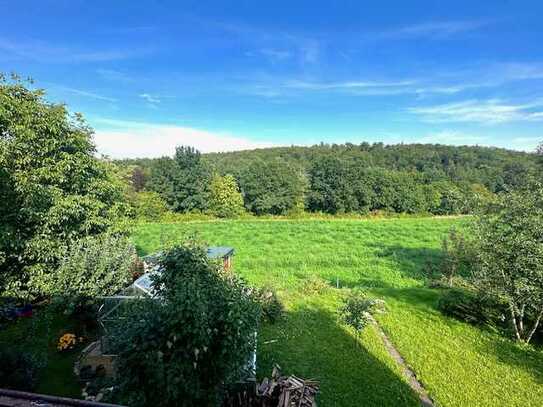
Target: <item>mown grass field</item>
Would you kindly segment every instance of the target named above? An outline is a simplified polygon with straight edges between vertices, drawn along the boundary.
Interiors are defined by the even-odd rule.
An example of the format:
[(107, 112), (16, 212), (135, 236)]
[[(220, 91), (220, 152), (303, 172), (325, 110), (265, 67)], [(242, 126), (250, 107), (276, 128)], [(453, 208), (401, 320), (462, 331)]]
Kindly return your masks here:
[(543, 351), (519, 346), (506, 339), (442, 315), (436, 308), (439, 290), (425, 288), (423, 268), (426, 262), (439, 257), (441, 239), (451, 226), (461, 223), (460, 219), (422, 218), (416, 219), (351, 220), (307, 220), (225, 221), (166, 224), (145, 224), (138, 227), (133, 238), (141, 254), (148, 254), (171, 242), (181, 241), (189, 234), (195, 232), (211, 245), (227, 245), (235, 247), (234, 269), (251, 283), (260, 286), (266, 285), (276, 288), (288, 312), (277, 324), (263, 326), (259, 334), (258, 364), (260, 377), (270, 374), (273, 363), (278, 363), (285, 372), (321, 380), (320, 404), (324, 406), (414, 406), (420, 404), (396, 365), (386, 352), (381, 339), (372, 328), (366, 329), (359, 344), (352, 333), (338, 321), (337, 309), (347, 288), (363, 287), (372, 295), (387, 301), (388, 313), (378, 317), (379, 322), (437, 403), (443, 406), (541, 406), (543, 401)]

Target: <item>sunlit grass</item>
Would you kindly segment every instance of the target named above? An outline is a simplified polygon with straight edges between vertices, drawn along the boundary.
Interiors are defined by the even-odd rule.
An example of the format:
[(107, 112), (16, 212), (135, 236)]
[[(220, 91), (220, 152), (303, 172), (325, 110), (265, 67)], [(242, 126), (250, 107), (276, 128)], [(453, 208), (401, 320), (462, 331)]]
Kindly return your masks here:
[[(381, 324), (437, 402), (447, 406), (539, 406), (543, 397), (543, 354), (530, 348), (519, 348), (511, 342), (498, 336), (443, 316), (435, 308), (438, 292), (424, 287), (424, 264), (440, 256), (440, 240), (451, 226), (463, 221), (458, 219), (424, 219), (358, 220), (231, 221), (141, 225), (133, 236), (142, 255), (159, 249), (165, 242), (182, 241), (187, 234), (196, 232), (210, 244), (233, 246), (236, 250), (235, 270), (252, 284), (273, 286), (287, 306), (287, 316), (275, 325), (262, 327), (259, 337), (259, 376), (269, 375), (273, 363), (279, 363), (286, 372), (319, 379), (322, 384), (321, 404), (327, 406), (384, 406), (417, 405), (416, 399), (402, 377), (398, 367), (386, 353), (380, 339), (371, 328), (365, 332), (359, 346), (349, 331), (337, 322), (337, 309), (344, 290), (353, 287), (365, 287), (370, 294), (386, 300), (390, 312), (379, 318)], [(309, 291), (307, 281), (317, 276), (331, 287), (321, 292)]]

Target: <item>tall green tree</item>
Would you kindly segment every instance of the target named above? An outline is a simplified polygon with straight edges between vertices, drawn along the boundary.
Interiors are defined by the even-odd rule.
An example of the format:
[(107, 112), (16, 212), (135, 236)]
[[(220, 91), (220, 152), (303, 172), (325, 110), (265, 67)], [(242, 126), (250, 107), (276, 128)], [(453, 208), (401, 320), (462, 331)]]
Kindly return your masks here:
[(245, 207), (250, 211), (258, 215), (266, 214), (281, 215), (297, 208), (302, 205), (305, 187), (305, 181), (301, 171), (282, 160), (277, 159), (269, 161), (260, 160), (256, 160), (248, 165), (242, 172), (240, 176), (240, 185), (244, 200)]
[[(516, 339), (527, 343), (531, 340), (543, 317), (543, 184), (534, 183), (529, 186), (501, 196), (499, 200), (478, 218), (474, 228), (475, 242), (479, 266), (475, 275), (479, 288), (506, 300), (509, 306), (510, 321)], [(529, 325), (528, 320), (534, 321)]]
[(211, 212), (216, 216), (223, 218), (234, 217), (244, 213), (243, 199), (235, 179), (232, 175), (221, 176), (216, 174), (212, 177), (210, 188), (210, 198), (209, 207)]
[(82, 237), (123, 230), (127, 206), (123, 200), (123, 186), (110, 163), (97, 159), (95, 147), (92, 141), (92, 130), (85, 122), (81, 115), (70, 115), (65, 106), (45, 101), (43, 90), (34, 90), (16, 78), (10, 80), (0, 77), (0, 206), (0, 290), (15, 295), (41, 295), (46, 293), (33, 292), (32, 278), (49, 273), (54, 273), (65, 247), (75, 240)]
[(172, 210), (179, 212), (187, 212), (195, 210), (203, 211), (208, 209), (209, 195), (209, 186), (210, 176), (208, 168), (202, 160), (200, 152), (192, 147), (181, 146), (177, 148), (173, 159), (166, 157), (161, 158), (157, 160), (152, 168), (149, 183), (152, 189), (160, 194)]
[[(352, 171), (348, 163), (338, 157), (332, 156), (324, 156), (314, 161), (309, 173), (309, 184), (310, 192), (308, 196), (307, 203), (308, 208), (313, 211), (320, 211), (334, 214), (339, 213), (353, 212), (359, 209), (358, 201), (355, 195), (355, 191)], [(359, 189), (359, 193), (362, 193), (362, 189)]]

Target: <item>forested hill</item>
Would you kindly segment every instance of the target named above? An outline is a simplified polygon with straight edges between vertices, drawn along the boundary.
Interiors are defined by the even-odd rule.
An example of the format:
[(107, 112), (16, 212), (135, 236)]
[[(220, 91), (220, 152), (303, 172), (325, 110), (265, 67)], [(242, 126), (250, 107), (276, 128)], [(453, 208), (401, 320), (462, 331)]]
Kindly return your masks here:
[(427, 181), (444, 179), (473, 182), (483, 184), (493, 191), (500, 190), (504, 183), (514, 183), (520, 180), (511, 179), (536, 170), (536, 158), (535, 154), (497, 148), (474, 146), (453, 146), (434, 144), (401, 144), (391, 145), (363, 143), (359, 145), (349, 144), (322, 144), (309, 147), (294, 146), (269, 148), (234, 152), (205, 154), (203, 159), (218, 172), (236, 174), (246, 165), (256, 160), (271, 160), (280, 159), (309, 171), (313, 163), (324, 157), (333, 157), (360, 167), (374, 168), (423, 173)]
[[(176, 171), (189, 171), (187, 165), (198, 162), (198, 170), (192, 173), (192, 183), (210, 183), (201, 178), (214, 175), (233, 175), (243, 196), (246, 209), (257, 214), (266, 213), (284, 213), (296, 207), (311, 211), (322, 211), (331, 213), (382, 210), (401, 212), (461, 213), (471, 211), (474, 200), (505, 190), (517, 188), (528, 180), (539, 176), (538, 157), (534, 154), (489, 147), (421, 144), (403, 144), (391, 145), (363, 143), (359, 145), (352, 144), (279, 147), (233, 152), (195, 155), (182, 148), (174, 158), (127, 160), (119, 162), (137, 169), (140, 184), (145, 188), (160, 193), (173, 209), (179, 211), (205, 209), (205, 199), (200, 199), (197, 205), (186, 204), (195, 200), (189, 196), (184, 204), (177, 202), (171, 185)], [(187, 173), (182, 178), (188, 183)]]

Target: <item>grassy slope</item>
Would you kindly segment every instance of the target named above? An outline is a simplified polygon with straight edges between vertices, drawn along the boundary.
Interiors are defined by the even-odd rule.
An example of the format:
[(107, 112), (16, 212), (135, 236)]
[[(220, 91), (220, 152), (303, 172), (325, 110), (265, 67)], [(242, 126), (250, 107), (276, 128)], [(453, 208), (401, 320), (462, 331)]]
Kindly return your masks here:
[(543, 353), (524, 349), (494, 335), (443, 316), (435, 308), (438, 291), (423, 288), (421, 271), (427, 259), (437, 257), (442, 236), (458, 219), (397, 219), (365, 221), (340, 220), (332, 221), (242, 221), (144, 225), (138, 229), (135, 239), (141, 253), (150, 253), (169, 241), (181, 241), (187, 232), (197, 232), (211, 244), (231, 245), (236, 248), (235, 269), (253, 284), (274, 286), (289, 309), (287, 317), (276, 325), (263, 327), (260, 336), (259, 361), (260, 375), (268, 374), (273, 362), (278, 362), (286, 371), (321, 380), (323, 393), (320, 401), (326, 406), (381, 405), (385, 406), (416, 405), (416, 400), (399, 373), (398, 367), (389, 358), (375, 332), (370, 329), (364, 333), (361, 344), (357, 345), (350, 332), (338, 324), (336, 312), (342, 290), (331, 288), (320, 291), (311, 290), (307, 283), (311, 276), (318, 276), (335, 286), (338, 280), (341, 287), (364, 286), (373, 294), (387, 300), (389, 313), (379, 318), (381, 323), (407, 361), (414, 369), (439, 404), (449, 406), (536, 406), (543, 398)]

